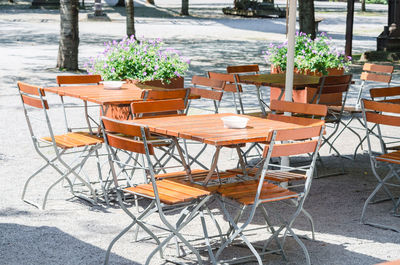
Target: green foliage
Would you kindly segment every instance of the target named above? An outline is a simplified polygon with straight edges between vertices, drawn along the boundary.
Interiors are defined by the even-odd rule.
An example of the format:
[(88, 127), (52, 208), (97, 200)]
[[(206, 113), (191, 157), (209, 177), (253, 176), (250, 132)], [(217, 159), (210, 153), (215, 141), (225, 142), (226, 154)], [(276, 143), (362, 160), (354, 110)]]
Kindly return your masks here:
[(114, 80), (135, 79), (140, 81), (161, 80), (168, 83), (170, 79), (181, 76), (188, 70), (190, 61), (180, 56), (178, 51), (170, 48), (163, 49), (164, 43), (160, 40), (135, 40), (132, 35), (129, 39), (128, 36), (119, 42), (116, 41), (105, 43), (105, 49), (96, 58), (91, 58), (88, 64), (84, 65), (89, 74), (100, 74), (104, 80)]
[(366, 0), (366, 3), (371, 4), (388, 4), (388, 1), (386, 0)]
[[(346, 57), (343, 51), (338, 51), (333, 45), (331, 39), (327, 37), (325, 33), (316, 36), (315, 40), (311, 40), (311, 36), (297, 31), (296, 36), (294, 66), (299, 70), (310, 70), (311, 72), (318, 71), (324, 74), (328, 73), (327, 69), (332, 68), (343, 68), (347, 69), (351, 61), (351, 57)], [(286, 70), (287, 54), (287, 42), (277, 45), (271, 43), (266, 51), (264, 51), (264, 57), (266, 61), (284, 71)]]

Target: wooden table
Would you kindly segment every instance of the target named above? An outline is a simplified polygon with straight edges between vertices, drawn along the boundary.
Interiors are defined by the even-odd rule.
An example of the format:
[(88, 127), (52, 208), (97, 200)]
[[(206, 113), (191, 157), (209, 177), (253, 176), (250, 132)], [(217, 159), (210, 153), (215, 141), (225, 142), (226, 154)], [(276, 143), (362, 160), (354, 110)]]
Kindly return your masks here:
[[(269, 133), (273, 130), (281, 129), (296, 128), (306, 126), (315, 126), (324, 122), (320, 120), (306, 119), (296, 122), (288, 116), (288, 122), (278, 121), (243, 115), (223, 113), (224, 114), (213, 114), (185, 116), (165, 117), (146, 119), (141, 119), (129, 121), (133, 123), (147, 126), (151, 132), (174, 138), (182, 138), (216, 146), (216, 150), (211, 167), (203, 185), (206, 185), (216, 169), (220, 149), (225, 146), (230, 146), (234, 145), (238, 148), (242, 144), (257, 142), (265, 142), (268, 138)], [(226, 116), (241, 116), (249, 119), (247, 127), (243, 129), (229, 129), (224, 127), (221, 117)]]
[[(285, 88), (286, 74), (258, 74), (256, 75), (244, 75), (240, 76), (240, 82), (250, 84), (254, 84), (260, 86), (270, 86), (282, 88)], [(313, 76), (298, 74), (294, 74), (293, 85), (293, 89), (301, 89), (307, 86), (317, 85), (319, 82), (320, 76)]]
[[(277, 87), (281, 90), (278, 99), (279, 101), (283, 97), (285, 88), (286, 74), (257, 74), (253, 75), (240, 75), (238, 82), (248, 84), (254, 84), (257, 89), (257, 95), (260, 106), (262, 112), (266, 117), (266, 112), (264, 106), (268, 107), (268, 105), (262, 98), (260, 87), (263, 86)], [(303, 89), (307, 86), (315, 86), (319, 84), (320, 76), (313, 76), (298, 74), (294, 74), (293, 85), (293, 89), (298, 90)]]
[(130, 104), (131, 102), (141, 100), (143, 97), (144, 90), (134, 84), (124, 84), (121, 89), (115, 90), (108, 89), (104, 89), (103, 85), (68, 86), (48, 87), (43, 88), (45, 91), (55, 93), (61, 96), (67, 96), (76, 98), (81, 99), (85, 101), (96, 103), (101, 105), (116, 104)]

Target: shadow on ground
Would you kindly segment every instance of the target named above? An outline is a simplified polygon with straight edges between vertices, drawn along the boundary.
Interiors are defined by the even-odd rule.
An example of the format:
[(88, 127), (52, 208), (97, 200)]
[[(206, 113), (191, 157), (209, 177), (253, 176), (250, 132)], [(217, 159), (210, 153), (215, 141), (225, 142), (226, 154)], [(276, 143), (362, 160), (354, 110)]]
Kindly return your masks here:
[[(55, 227), (44, 226), (36, 227), (29, 226), (10, 223), (0, 223), (0, 258), (9, 265), (30, 264), (72, 264), (76, 265), (76, 263), (70, 263), (80, 260), (80, 264), (102, 264), (105, 256), (105, 250), (99, 248), (77, 239)], [(110, 258), (114, 264), (140, 264), (135, 262), (114, 254), (111, 254)], [(71, 257), (75, 257), (72, 262)]]

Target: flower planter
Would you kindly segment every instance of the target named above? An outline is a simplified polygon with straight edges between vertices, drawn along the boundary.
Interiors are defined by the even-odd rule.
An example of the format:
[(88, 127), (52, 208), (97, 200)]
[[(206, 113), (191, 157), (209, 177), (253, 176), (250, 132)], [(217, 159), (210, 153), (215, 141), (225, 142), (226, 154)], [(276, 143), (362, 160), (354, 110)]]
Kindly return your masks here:
[[(311, 103), (312, 99), (317, 92), (317, 89), (312, 87), (305, 87), (305, 89), (293, 90), (292, 98), (294, 102), (305, 103)], [(335, 102), (341, 102), (342, 93), (335, 93), (337, 94), (321, 95), (320, 103)], [(274, 100), (278, 99), (282, 89), (275, 87), (270, 87), (270, 100)], [(332, 69), (328, 69), (328, 75), (344, 75), (344, 68), (338, 69), (334, 68)], [(322, 76), (322, 73), (318, 72), (312, 72), (308, 70), (301, 72), (301, 74), (309, 75)], [(271, 74), (283, 73), (281, 70), (273, 66), (272, 65), (271, 70)], [(295, 73), (299, 73), (299, 71), (295, 69)], [(284, 100), (284, 94), (280, 100)], [(315, 103), (315, 99), (313, 103)]]
[[(132, 83), (135, 84), (140, 83), (146, 85), (164, 88), (166, 89), (183, 88), (184, 86), (184, 77), (177, 77), (170, 80), (171, 82), (167, 84), (168, 83), (162, 83), (162, 81), (160, 80), (155, 80), (143, 82), (139, 82), (138, 80), (127, 80), (128, 83)], [(110, 118), (121, 120), (127, 120), (130, 114), (130, 105), (128, 104), (118, 104), (114, 105), (109, 105), (109, 107), (106, 116)]]

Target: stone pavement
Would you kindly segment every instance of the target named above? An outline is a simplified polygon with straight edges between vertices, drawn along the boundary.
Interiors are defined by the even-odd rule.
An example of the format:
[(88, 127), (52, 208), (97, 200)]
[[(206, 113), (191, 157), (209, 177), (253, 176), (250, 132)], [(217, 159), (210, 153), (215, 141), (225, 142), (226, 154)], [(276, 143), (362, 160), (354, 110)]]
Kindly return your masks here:
[[(47, 211), (40, 211), (22, 202), (20, 196), (25, 179), (37, 168), (41, 161), (32, 148), (16, 87), (17, 80), (45, 86), (55, 84), (55, 76), (64, 73), (55, 69), (58, 48), (59, 26), (59, 13), (54, 10), (31, 10), (26, 2), (19, 2), (17, 7), (6, 4), (4, 0), (0, 4), (0, 121), (0, 192), (0, 264), (14, 265), (27, 264), (102, 264), (107, 246), (112, 238), (130, 222), (118, 207), (92, 206), (70, 196), (66, 190), (60, 187), (50, 194)], [(190, 0), (192, 17), (178, 17), (179, 1), (156, 1), (157, 8), (150, 7), (142, 1), (136, 1), (136, 25), (137, 35), (147, 38), (161, 37), (168, 46), (176, 48), (193, 61), (186, 77), (187, 83), (193, 74), (203, 74), (207, 71), (223, 71), (228, 64), (259, 63), (264, 72), (269, 68), (260, 54), (270, 42), (284, 41), (285, 20), (229, 17), (222, 14), (219, 9), (231, 3), (227, 0), (211, 1)], [(304, 240), (314, 264), (371, 264), (400, 258), (400, 234), (359, 224), (360, 209), (376, 182), (370, 170), (368, 157), (361, 152), (355, 161), (345, 160), (346, 175), (315, 180), (306, 207), (315, 219), (317, 236), (316, 241)], [(88, 22), (85, 15), (92, 10), (83, 10), (80, 15), (80, 42), (79, 59), (81, 68), (87, 59), (101, 51), (103, 42), (123, 38), (125, 30), (124, 9), (105, 7), (112, 22)], [(386, 15), (382, 6), (368, 5), (374, 12), (363, 14), (357, 13), (355, 19), (353, 48), (356, 53), (376, 48), (375, 38), (381, 32), (386, 21)], [(338, 46), (344, 47), (344, 22), (343, 3), (316, 2), (318, 16), (326, 18), (320, 25), (320, 30), (328, 32)], [(129, 233), (114, 246), (110, 264), (142, 264), (146, 256), (154, 246), (153, 242), (133, 243), (133, 233)], [(269, 255), (266, 264), (304, 264), (302, 252), (290, 238), (286, 245), (288, 261), (282, 261), (281, 256)], [(369, 216), (376, 221), (389, 223), (400, 228), (400, 220), (390, 214), (390, 202), (370, 206)], [(53, 171), (47, 171), (34, 183), (29, 196), (40, 201), (44, 190), (54, 177)], [(346, 133), (336, 145), (343, 154), (350, 154), (356, 145), (353, 135)], [(53, 116), (56, 127), (62, 127), (59, 100), (56, 96), (50, 96), (50, 100), (56, 104)], [(307, 221), (299, 217), (294, 226), (299, 234), (309, 234)], [(326, 147), (323, 152), (330, 170), (334, 170), (340, 166), (337, 159), (330, 156)], [(235, 166), (229, 150), (223, 153), (224, 168)], [(189, 234), (200, 233), (199, 222), (195, 222), (184, 232)], [(245, 105), (255, 106), (255, 96), (247, 93)], [(355, 80), (359, 77), (360, 65), (352, 66)], [(233, 110), (228, 97), (224, 102), (224, 110)], [(203, 159), (206, 163), (214, 150), (210, 147)], [(228, 251), (227, 256), (244, 249), (235, 248)], [(222, 220), (217, 207), (212, 207), (218, 218)], [(394, 85), (399, 82), (397, 64)], [(156, 257), (153, 264), (160, 264), (164, 262)], [(262, 221), (257, 217), (254, 226)], [(188, 264), (190, 256), (183, 261)], [(285, 1), (276, 1), (282, 6)], [(393, 128), (388, 133), (396, 132)]]

